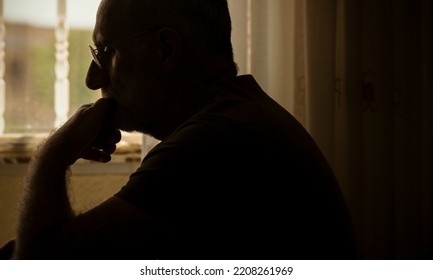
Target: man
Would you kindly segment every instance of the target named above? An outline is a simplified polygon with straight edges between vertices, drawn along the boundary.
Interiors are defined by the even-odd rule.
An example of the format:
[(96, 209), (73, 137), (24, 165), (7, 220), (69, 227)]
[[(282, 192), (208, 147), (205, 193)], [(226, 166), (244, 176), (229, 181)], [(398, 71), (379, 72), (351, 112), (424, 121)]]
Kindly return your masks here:
[[(41, 146), (29, 170), (18, 225), (15, 258), (32, 259), (346, 259), (355, 257), (348, 211), (334, 175), (317, 146), (302, 126), (285, 110), (263, 92), (252, 76), (238, 76), (230, 42), (231, 24), (226, 0), (102, 0), (98, 12), (93, 37), (96, 48), (91, 47), (93, 60), (89, 68), (86, 83), (89, 89), (102, 89), (102, 98), (92, 104), (83, 106)], [(67, 180), (70, 167), (79, 157), (107, 163), (120, 137), (119, 130), (143, 132), (162, 140), (144, 159), (137, 171), (132, 174), (127, 184), (115, 195), (95, 208), (81, 214), (73, 213), (67, 193)]]

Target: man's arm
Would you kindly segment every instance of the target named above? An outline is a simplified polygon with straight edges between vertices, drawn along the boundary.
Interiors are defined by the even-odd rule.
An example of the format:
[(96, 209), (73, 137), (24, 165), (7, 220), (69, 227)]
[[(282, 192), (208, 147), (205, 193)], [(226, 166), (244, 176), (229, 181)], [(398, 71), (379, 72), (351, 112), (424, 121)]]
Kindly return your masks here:
[[(126, 227), (129, 227), (124, 215), (129, 215), (129, 219), (134, 219), (138, 224), (149, 220), (149, 216), (125, 202), (114, 197), (97, 207), (82, 215), (75, 216), (70, 204), (67, 185), (69, 168), (78, 158), (83, 158), (107, 163), (111, 158), (110, 154), (114, 152), (116, 143), (120, 140), (120, 132), (112, 127), (110, 116), (113, 109), (110, 99), (98, 99), (95, 104), (83, 106), (60, 128), (52, 134), (40, 148), (31, 164), (25, 181), (23, 198), (19, 210), (16, 247), (14, 258), (18, 259), (61, 258), (86, 258), (86, 252), (78, 253), (81, 246), (85, 247), (92, 244), (102, 244), (103, 240), (110, 242), (109, 238), (101, 238), (110, 231), (118, 231), (118, 238), (122, 238), (122, 233), (129, 230), (143, 231)], [(120, 232), (119, 227), (123, 226), (125, 231)]]

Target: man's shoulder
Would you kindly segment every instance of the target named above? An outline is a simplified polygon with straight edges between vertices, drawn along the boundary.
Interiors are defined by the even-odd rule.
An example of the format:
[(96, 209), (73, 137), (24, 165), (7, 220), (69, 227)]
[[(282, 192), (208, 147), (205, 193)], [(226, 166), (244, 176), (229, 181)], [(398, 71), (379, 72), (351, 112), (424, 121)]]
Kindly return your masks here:
[(237, 125), (241, 127), (246, 123), (250, 124), (256, 122), (258, 126), (265, 126), (270, 124), (270, 122), (279, 123), (286, 121), (291, 118), (291, 114), (284, 108), (274, 100), (261, 88), (252, 75), (242, 75), (229, 80), (217, 83), (210, 87), (206, 95), (208, 96), (207, 100), (197, 112), (188, 121), (210, 124), (215, 124), (228, 126), (233, 125)]

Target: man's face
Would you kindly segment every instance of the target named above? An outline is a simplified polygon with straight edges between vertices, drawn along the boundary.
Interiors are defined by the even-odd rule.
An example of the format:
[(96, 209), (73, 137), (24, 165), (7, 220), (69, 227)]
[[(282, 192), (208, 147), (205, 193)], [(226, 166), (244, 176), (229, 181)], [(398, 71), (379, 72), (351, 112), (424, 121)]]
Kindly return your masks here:
[(135, 45), (127, 45), (129, 46), (116, 47), (111, 63), (109, 71), (110, 82), (105, 86), (101, 88), (102, 97), (113, 98), (116, 102), (115, 122), (117, 127), (125, 131), (138, 131), (146, 133), (154, 126), (162, 109), (163, 104), (159, 104), (158, 97), (161, 96), (158, 92), (158, 79), (155, 75), (145, 53), (138, 53), (132, 49)]
[(164, 107), (167, 89), (164, 89), (163, 79), (156, 74), (153, 61), (148, 50), (154, 36), (154, 32), (143, 33), (136, 36), (126, 28), (127, 24), (126, 20), (128, 16), (126, 12), (125, 2), (120, 0), (102, 0), (99, 9), (93, 35), (95, 44), (98, 49), (108, 45), (107, 51), (104, 55), (100, 69), (94, 62), (90, 66), (87, 79), (88, 88), (95, 89), (101, 88), (103, 98), (112, 98), (116, 104), (116, 109), (114, 113), (115, 127), (125, 131), (138, 131), (151, 134), (157, 134), (155, 129), (160, 126), (160, 120), (165, 112)]

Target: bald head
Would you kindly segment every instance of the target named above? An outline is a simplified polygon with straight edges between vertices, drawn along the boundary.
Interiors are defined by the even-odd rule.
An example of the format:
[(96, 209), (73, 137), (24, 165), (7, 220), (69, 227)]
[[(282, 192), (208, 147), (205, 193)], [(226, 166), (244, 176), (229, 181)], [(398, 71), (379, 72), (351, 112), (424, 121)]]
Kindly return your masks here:
[(101, 0), (97, 13), (95, 26), (93, 34), (93, 41), (102, 44), (102, 43), (106, 44), (114, 41), (123, 36), (130, 33), (128, 22), (128, 15), (129, 11), (127, 5), (124, 4), (130, 1), (118, 0)]
[(226, 57), (229, 61), (233, 61), (233, 52), (231, 42), (231, 21), (228, 7), (227, 0), (124, 0), (102, 0), (108, 3), (113, 9), (118, 19), (124, 21), (121, 25), (125, 26), (131, 34), (146, 29), (158, 27), (169, 27), (178, 31), (182, 38), (184, 46), (197, 54), (205, 54), (207, 53)]

